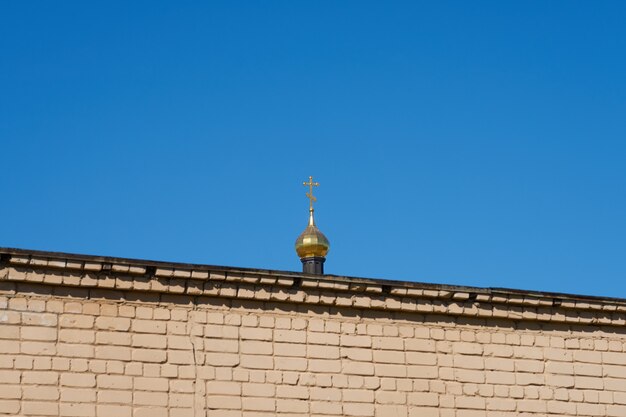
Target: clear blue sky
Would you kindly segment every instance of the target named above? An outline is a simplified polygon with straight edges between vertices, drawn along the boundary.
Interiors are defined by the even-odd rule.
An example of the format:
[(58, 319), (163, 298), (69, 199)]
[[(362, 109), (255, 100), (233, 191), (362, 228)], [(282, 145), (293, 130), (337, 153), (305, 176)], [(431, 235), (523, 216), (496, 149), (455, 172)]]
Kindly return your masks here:
[(626, 297), (626, 3), (622, 1), (332, 2), (83, 2), (5, 1), (0, 3), (0, 147), (2, 166), (0, 246), (296, 271), (302, 269), (292, 244), (306, 224), (308, 204), (302, 182), (311, 174), (319, 181), (317, 223), (332, 243), (325, 270), (334, 274), (480, 286), (494, 286)]

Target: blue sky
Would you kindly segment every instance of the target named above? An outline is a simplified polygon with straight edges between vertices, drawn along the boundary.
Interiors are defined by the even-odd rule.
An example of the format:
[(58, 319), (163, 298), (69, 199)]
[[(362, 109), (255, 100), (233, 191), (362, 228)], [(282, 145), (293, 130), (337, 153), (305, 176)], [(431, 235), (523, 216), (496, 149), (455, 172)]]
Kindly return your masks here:
[(501, 1), (373, 2), (21, 2), (0, 3), (0, 146), (2, 171), (0, 246), (151, 259), (286, 270), (302, 269), (292, 244), (307, 223), (308, 202), (302, 182), (312, 175), (320, 182), (316, 212), (318, 225), (332, 243), (325, 270), (334, 274), (465, 285), (504, 287), (626, 297), (626, 6), (625, 2)]

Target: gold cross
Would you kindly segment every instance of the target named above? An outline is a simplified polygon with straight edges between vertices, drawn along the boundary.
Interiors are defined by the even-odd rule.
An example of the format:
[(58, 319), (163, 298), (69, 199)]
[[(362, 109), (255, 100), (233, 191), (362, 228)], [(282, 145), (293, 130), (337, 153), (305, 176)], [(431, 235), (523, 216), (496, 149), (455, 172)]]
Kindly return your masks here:
[(305, 195), (309, 198), (310, 202), (310, 209), (311, 213), (314, 209), (313, 208), (313, 202), (316, 201), (316, 197), (313, 194), (313, 189), (314, 185), (315, 187), (319, 186), (319, 182), (313, 182), (313, 178), (311, 175), (309, 178), (309, 182), (303, 182), (303, 185), (309, 187), (309, 192)]

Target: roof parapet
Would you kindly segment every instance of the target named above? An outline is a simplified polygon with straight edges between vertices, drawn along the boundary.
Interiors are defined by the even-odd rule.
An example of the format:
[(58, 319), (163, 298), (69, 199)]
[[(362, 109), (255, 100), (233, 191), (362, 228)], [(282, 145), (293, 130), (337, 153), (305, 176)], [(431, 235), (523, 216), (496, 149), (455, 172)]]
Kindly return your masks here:
[(294, 272), (153, 261), (0, 248), (0, 281), (34, 283), (59, 286), (180, 294), (286, 302), (306, 303), (347, 308), (372, 309), (427, 314), (446, 314), (486, 318), (609, 325), (626, 325), (626, 299), (493, 288), (468, 287), (375, 279), (312, 275)]

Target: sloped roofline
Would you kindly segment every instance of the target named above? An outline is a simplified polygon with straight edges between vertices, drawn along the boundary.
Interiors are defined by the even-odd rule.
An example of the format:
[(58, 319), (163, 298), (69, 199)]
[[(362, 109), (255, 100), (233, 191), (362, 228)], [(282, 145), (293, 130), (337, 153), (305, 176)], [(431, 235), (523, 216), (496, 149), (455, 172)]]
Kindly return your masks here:
[[(131, 267), (150, 268), (161, 270), (206, 272), (218, 271), (240, 275), (250, 275), (314, 280), (320, 282), (369, 285), (382, 288), (382, 293), (391, 293), (393, 288), (411, 289), (455, 293), (459, 292), (495, 296), (529, 297), (535, 299), (554, 299), (605, 304), (603, 303), (626, 305), (626, 298), (587, 295), (505, 288), (506, 287), (479, 287), (384, 279), (334, 275), (330, 274), (320, 275), (310, 275), (299, 272), (214, 265), (150, 260), (82, 254), (0, 247), (0, 266), (15, 256), (22, 261), (12, 263), (25, 264), (27, 260), (37, 260), (30, 265), (43, 265), (37, 261), (49, 260), (56, 263), (53, 267), (62, 268), (60, 261), (65, 261), (65, 266), (72, 270), (71, 264), (80, 263), (128, 266), (130, 271)], [(124, 272), (122, 267), (118, 272)]]

